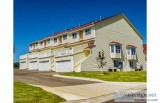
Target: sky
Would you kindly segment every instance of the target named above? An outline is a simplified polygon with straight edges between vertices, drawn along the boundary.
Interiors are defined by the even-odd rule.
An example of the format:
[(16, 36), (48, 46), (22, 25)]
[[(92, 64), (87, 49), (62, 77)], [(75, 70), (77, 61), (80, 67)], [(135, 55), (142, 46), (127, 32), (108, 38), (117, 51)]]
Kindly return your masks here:
[(140, 33), (143, 37), (144, 38), (143, 42), (146, 43), (146, 0), (14, 0), (14, 44), (15, 50), (14, 57), (15, 61), (18, 61), (20, 55), (25, 54), (29, 52), (29, 44), (32, 42), (50, 35), (53, 33), (69, 28), (87, 23), (91, 21), (98, 20), (99, 21), (100, 15), (102, 19), (120, 13), (124, 13), (127, 17)]

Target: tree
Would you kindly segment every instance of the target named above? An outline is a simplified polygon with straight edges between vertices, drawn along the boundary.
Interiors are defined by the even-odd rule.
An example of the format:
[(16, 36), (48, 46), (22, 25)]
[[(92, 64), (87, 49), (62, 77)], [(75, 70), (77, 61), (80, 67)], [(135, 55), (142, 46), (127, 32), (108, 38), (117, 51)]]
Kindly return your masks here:
[(19, 62), (15, 62), (14, 64), (14, 68), (19, 68)]
[(107, 62), (105, 60), (106, 58), (104, 56), (104, 51), (103, 50), (98, 52), (98, 57), (96, 59), (98, 64), (98, 68), (100, 68), (101, 70), (101, 74), (102, 76), (102, 68), (104, 68), (104, 65), (105, 67)]

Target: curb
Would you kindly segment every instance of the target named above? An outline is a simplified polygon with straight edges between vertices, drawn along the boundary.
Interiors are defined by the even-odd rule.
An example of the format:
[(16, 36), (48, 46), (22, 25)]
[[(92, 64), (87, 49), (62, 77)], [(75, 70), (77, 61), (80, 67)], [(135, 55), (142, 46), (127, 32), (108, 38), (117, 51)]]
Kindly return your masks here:
[(85, 80), (97, 82), (100, 82), (104, 83), (108, 81), (105, 81), (91, 78), (78, 77), (66, 76), (61, 75), (57, 74), (55, 74), (51, 76), (64, 78), (71, 79), (72, 79)]

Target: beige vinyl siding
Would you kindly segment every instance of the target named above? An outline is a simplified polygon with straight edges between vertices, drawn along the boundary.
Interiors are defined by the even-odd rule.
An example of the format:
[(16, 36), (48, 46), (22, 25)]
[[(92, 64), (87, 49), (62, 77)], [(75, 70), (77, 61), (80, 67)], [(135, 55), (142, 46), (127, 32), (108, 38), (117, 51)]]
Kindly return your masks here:
[[(73, 53), (74, 53), (74, 56), (73, 56), (73, 65), (74, 65), (74, 67), (76, 69), (76, 68), (80, 68), (80, 65), (86, 59), (86, 56), (85, 56), (84, 51), (83, 52), (84, 48), (86, 48), (88, 46), (88, 43), (82, 44), (73, 47)], [(76, 71), (76, 70), (75, 71)]]
[(54, 71), (55, 71), (55, 66), (54, 61), (54, 57), (51, 57), (51, 70)]
[[(96, 68), (95, 68), (97, 64), (96, 59), (97, 56), (99, 51), (104, 50), (105, 55), (107, 64), (106, 68), (112, 68), (113, 66), (113, 61), (110, 57), (110, 42), (114, 41), (118, 42), (122, 44), (122, 59), (124, 64), (128, 66), (126, 66), (122, 67), (126, 70), (129, 70), (129, 63), (127, 59), (126, 61), (126, 46), (129, 45), (133, 45), (137, 47), (136, 49), (137, 59), (137, 64), (142, 64), (144, 67), (145, 62), (145, 58), (143, 53), (142, 40), (138, 34), (131, 27), (122, 16), (117, 16), (115, 17), (110, 19), (103, 22), (98, 23), (96, 26), (96, 34), (95, 41), (96, 47), (92, 50), (92, 54), (84, 63), (83, 61), (82, 67), (82, 71), (95, 71), (96, 69)], [(97, 68), (97, 72), (99, 69)]]
[[(137, 65), (138, 68), (141, 64), (146, 69), (146, 65), (145, 56), (143, 52), (143, 44), (141, 35), (136, 30), (125, 17), (123, 14), (119, 14), (121, 15), (114, 16), (108, 19), (106, 19), (91, 26), (69, 32), (65, 32), (64, 34), (58, 35), (50, 38), (50, 44), (47, 43), (47, 39), (38, 41), (38, 47), (31, 46), (33, 47), (31, 49), (29, 46), (29, 50), (34, 50), (38, 48), (42, 50), (41, 53), (45, 55), (41, 56), (36, 55), (40, 52), (35, 52), (29, 53), (29, 61), (36, 59), (38, 60), (41, 58), (46, 58), (49, 56), (45, 56), (48, 50), (42, 49), (43, 48), (45, 43), (43, 43), (43, 46), (40, 46), (40, 41), (46, 42), (46, 47), (51, 46), (57, 46), (55, 47), (50, 47), (51, 51), (51, 56), (50, 54), (51, 62), (51, 68), (54, 72), (55, 68), (55, 61), (66, 60), (73, 60), (73, 64), (74, 68), (75, 71), (81, 68), (81, 71), (98, 71), (102, 70), (96, 67), (98, 67), (96, 57), (98, 57), (98, 52), (103, 50), (106, 58), (105, 62), (107, 62), (106, 66), (102, 69), (106, 71), (110, 68), (114, 69), (113, 57), (115, 61), (116, 60), (121, 60), (123, 63), (123, 68), (125, 71), (132, 70), (134, 70), (129, 67), (129, 61), (127, 58), (127, 50), (126, 46), (128, 45), (132, 45), (136, 47), (136, 61), (134, 61)], [(71, 54), (55, 57), (54, 52), (59, 50), (63, 48), (63, 49), (67, 49), (57, 45), (61, 44), (65, 44), (63, 43), (70, 43), (69, 48), (72, 48), (73, 52), (73, 55)], [(110, 54), (110, 42), (114, 42), (112, 41), (116, 42), (121, 43), (121, 54)], [(93, 48), (91, 50), (91, 56), (89, 53), (90, 51), (86, 52), (84, 52), (84, 48), (88, 47), (88, 43), (85, 42), (89, 41), (87, 42), (93, 42), (90, 40), (86, 40), (89, 39), (92, 37), (96, 46)], [(85, 30), (87, 29), (90, 28), (91, 30), (91, 34), (87, 35), (85, 35)], [(77, 33), (77, 38), (73, 39), (72, 36), (73, 33)], [(63, 41), (63, 35), (65, 35), (65, 33), (67, 34), (67, 39)], [(54, 38), (56, 37), (57, 39), (57, 43), (54, 43)], [(31, 44), (35, 45), (35, 43)], [(75, 44), (73, 43), (76, 42)]]
[(35, 42), (35, 49), (39, 49), (39, 43), (37, 41), (38, 45), (37, 46)]
[(78, 65), (85, 57), (85, 56), (84, 52), (80, 52), (80, 53), (75, 54), (73, 60), (74, 60), (74, 64), (75, 66), (78, 62)]
[(83, 43), (85, 44), (80, 44), (76, 46), (73, 47), (73, 52), (75, 53), (83, 51), (85, 47), (86, 48), (88, 45), (88, 43)]
[[(61, 37), (57, 36), (59, 37), (54, 37), (52, 38), (53, 42), (52, 45), (55, 46), (59, 45), (60, 43), (60, 39), (59, 38)], [(55, 38), (57, 38), (57, 42), (55, 44), (54, 39)]]
[[(95, 36), (95, 28), (94, 27), (90, 27), (91, 31), (91, 34), (86, 35), (85, 32), (86, 29), (83, 30), (83, 37), (84, 41), (86, 39), (94, 38)], [(88, 27), (87, 29), (89, 29)]]
[[(79, 33), (78, 32), (74, 32), (70, 34), (69, 33), (70, 39), (70, 43), (78, 42), (80, 40)], [(77, 33), (77, 38), (74, 38), (73, 40), (72, 34), (75, 34), (73, 33)]]
[(64, 34), (65, 35), (67, 35), (67, 39), (63, 40), (63, 36), (62, 34), (62, 44), (70, 42), (71, 37), (67, 34)]
[[(39, 44), (39, 49), (46, 47), (44, 45), (44, 41), (39, 41), (39, 42), (38, 46)], [(41, 43), (41, 42), (43, 42), (42, 46)]]
[[(52, 46), (53, 40), (49, 39), (46, 39), (46, 47)], [(50, 40), (50, 43), (47, 41)]]

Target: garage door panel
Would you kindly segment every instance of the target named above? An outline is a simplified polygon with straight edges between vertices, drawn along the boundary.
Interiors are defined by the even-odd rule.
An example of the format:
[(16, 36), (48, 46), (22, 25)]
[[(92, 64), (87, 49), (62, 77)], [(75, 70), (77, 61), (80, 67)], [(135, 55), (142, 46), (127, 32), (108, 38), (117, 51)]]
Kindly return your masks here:
[(39, 63), (39, 70), (42, 71), (47, 71), (51, 70), (50, 61), (51, 60), (41, 60)]
[(72, 72), (72, 64), (71, 60), (66, 60), (64, 61), (57, 61), (56, 64), (56, 72)]
[(35, 62), (30, 62), (29, 65), (29, 70), (37, 70), (38, 68), (38, 61), (33, 61)]
[(25, 63), (20, 63), (20, 69), (27, 69), (27, 64)]
[(24, 69), (24, 63), (21, 63), (20, 65), (20, 69)]

